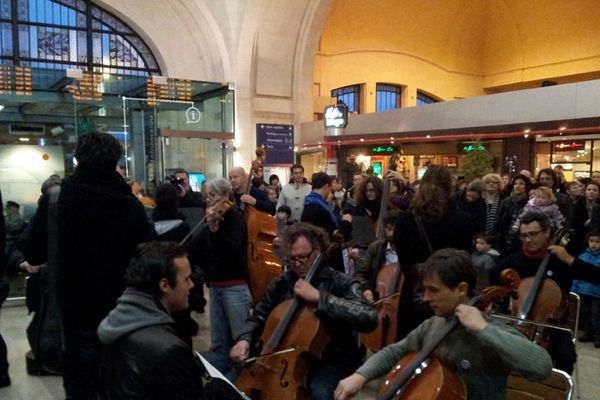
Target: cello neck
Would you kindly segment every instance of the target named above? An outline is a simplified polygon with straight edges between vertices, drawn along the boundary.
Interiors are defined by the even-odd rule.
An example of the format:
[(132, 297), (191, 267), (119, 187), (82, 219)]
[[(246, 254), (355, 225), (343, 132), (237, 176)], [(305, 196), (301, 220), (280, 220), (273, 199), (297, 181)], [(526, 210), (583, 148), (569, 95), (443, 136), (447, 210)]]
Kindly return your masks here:
[[(400, 373), (394, 383), (389, 385), (389, 386), (376, 400), (389, 400), (398, 394), (419, 369), (424, 369), (427, 365), (427, 360), (438, 346), (455, 327), (458, 323), (458, 319), (456, 317), (452, 317), (450, 321), (441, 329), (436, 332), (434, 337), (429, 341), (415, 357)], [(476, 296), (469, 300), (468, 305), (473, 305), (480, 299)]]
[[(265, 345), (262, 353), (267, 353), (274, 352), (278, 346), (286, 332), (291, 321), (299, 305), (299, 301), (297, 297), (294, 297), (290, 304)], [(322, 263), (323, 258), (323, 254), (319, 252), (308, 271), (304, 279), (309, 283), (311, 282)]]
[(389, 202), (390, 183), (391, 179), (391, 175), (387, 174), (384, 178), (383, 192), (381, 196), (381, 201), (378, 220), (377, 223), (377, 229), (376, 236), (377, 240), (385, 239), (385, 227), (383, 223), (383, 220), (387, 214), (387, 206)]

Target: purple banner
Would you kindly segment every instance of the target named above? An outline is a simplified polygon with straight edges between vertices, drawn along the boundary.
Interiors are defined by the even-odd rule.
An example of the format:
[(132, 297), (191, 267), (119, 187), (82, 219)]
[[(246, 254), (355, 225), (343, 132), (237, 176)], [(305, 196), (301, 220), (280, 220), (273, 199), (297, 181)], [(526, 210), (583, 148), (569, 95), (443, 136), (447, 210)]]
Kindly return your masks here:
[(294, 125), (270, 124), (256, 124), (257, 138), (257, 145), (265, 148), (266, 152), (266, 156), (265, 165), (291, 165), (294, 161)]

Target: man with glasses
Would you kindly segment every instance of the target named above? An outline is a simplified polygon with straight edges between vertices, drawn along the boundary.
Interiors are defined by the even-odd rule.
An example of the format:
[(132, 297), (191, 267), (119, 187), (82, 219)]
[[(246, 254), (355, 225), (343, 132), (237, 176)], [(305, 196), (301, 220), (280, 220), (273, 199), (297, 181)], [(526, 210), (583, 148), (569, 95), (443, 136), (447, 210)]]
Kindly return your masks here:
[[(327, 235), (322, 229), (301, 222), (289, 227), (284, 234), (283, 243), (289, 253), (290, 268), (271, 283), (265, 295), (256, 306), (253, 313), (249, 316), (243, 329), (230, 353), (232, 360), (240, 363), (245, 361), (251, 354), (255, 355), (261, 352), (256, 347), (268, 317), (278, 304), (295, 296), (300, 302), (301, 307), (313, 307), (315, 314), (330, 334), (329, 341), (321, 359), (311, 364), (309, 387), (311, 400), (331, 399), (338, 381), (349, 374), (361, 364), (364, 354), (358, 347), (355, 332), (370, 332), (377, 326), (377, 313), (361, 294), (359, 283), (350, 276), (333, 270), (323, 260), (311, 282), (305, 280), (307, 273), (319, 255), (325, 252), (328, 242)], [(299, 329), (300, 325), (292, 325), (292, 329)], [(301, 325), (301, 321), (291, 321)], [(263, 389), (268, 394), (268, 388)]]
[[(522, 279), (535, 276), (541, 261), (548, 252), (552, 253), (547, 267), (546, 276), (556, 282), (563, 292), (563, 296), (567, 296), (570, 290), (573, 279), (579, 279), (596, 283), (600, 283), (600, 269), (568, 254), (564, 247), (560, 245), (552, 245), (552, 234), (548, 218), (544, 213), (532, 212), (524, 215), (520, 220), (519, 233), (522, 243), (522, 250), (503, 259), (491, 272), (492, 283), (497, 282), (500, 272), (507, 268), (515, 269), (520, 275)], [(574, 345), (568, 332), (552, 329), (550, 333), (549, 352), (553, 359), (556, 368), (572, 373), (576, 357)], [(561, 321), (552, 321), (556, 323), (561, 323)]]

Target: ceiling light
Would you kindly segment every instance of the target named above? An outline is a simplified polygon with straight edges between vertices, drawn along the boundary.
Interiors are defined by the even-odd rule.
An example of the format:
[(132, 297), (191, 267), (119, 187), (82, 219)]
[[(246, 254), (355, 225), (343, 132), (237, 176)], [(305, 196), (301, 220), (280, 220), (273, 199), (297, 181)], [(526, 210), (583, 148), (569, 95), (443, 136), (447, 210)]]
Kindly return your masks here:
[(530, 131), (529, 127), (527, 130), (526, 128), (523, 132), (526, 134), (528, 134)]
[(3, 110), (5, 106), (4, 105), (0, 105), (0, 111), (2, 111)]
[(360, 141), (363, 142), (364, 142), (364, 138), (360, 138)]
[(28, 142), (31, 140), (27, 137), (21, 137), (18, 139), (22, 142)]
[(426, 138), (431, 138), (431, 135), (428, 134), (427, 136), (426, 134)]

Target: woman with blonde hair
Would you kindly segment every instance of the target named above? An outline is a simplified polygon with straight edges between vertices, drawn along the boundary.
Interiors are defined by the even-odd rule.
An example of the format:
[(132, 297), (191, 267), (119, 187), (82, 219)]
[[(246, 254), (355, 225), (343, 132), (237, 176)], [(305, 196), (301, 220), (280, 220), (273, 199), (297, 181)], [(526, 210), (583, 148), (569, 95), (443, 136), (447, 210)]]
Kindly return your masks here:
[(500, 175), (495, 173), (489, 173), (482, 178), (485, 185), (485, 190), (482, 195), (486, 205), (486, 215), (485, 232), (489, 233), (493, 231), (498, 218), (498, 211), (501, 199), (501, 195), (503, 187), (503, 181)]

